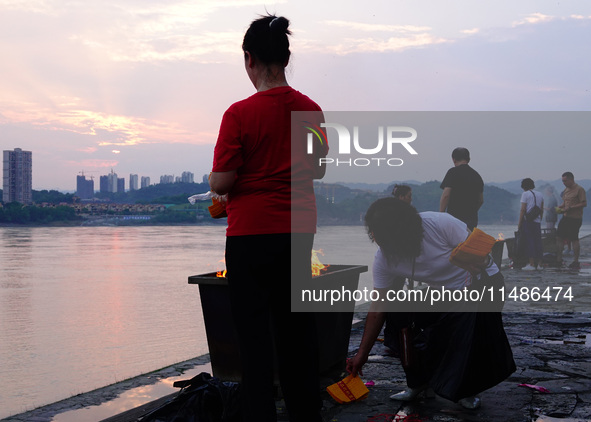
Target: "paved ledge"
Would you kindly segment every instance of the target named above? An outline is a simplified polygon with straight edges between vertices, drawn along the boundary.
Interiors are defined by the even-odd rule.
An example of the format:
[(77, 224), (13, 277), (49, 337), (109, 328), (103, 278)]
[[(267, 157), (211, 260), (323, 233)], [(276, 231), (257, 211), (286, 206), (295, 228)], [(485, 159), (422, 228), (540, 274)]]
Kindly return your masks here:
[[(165, 379), (179, 376), (197, 367), (204, 365), (209, 364), (210, 360), (208, 354), (198, 357), (120, 382), (113, 384), (85, 393), (80, 394), (66, 399), (19, 414), (11, 416), (1, 420), (0, 422), (51, 422), (58, 416), (63, 413), (79, 409), (91, 408), (105, 403), (115, 399), (122, 394), (132, 389), (152, 385), (157, 383)], [(99, 419), (84, 419), (79, 420), (79, 422), (95, 422)], [(152, 408), (159, 403), (150, 402), (154, 404), (147, 406)], [(146, 409), (140, 409), (141, 412)]]

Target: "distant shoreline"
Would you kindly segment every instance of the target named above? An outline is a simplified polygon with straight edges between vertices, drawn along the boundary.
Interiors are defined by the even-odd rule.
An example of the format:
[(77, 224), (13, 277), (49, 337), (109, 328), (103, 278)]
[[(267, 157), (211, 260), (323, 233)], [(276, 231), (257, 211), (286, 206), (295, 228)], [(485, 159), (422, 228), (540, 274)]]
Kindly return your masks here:
[[(66, 221), (46, 223), (28, 223), (24, 224), (12, 223), (0, 223), (0, 228), (16, 228), (20, 227), (24, 228), (45, 227), (137, 227), (175, 226), (218, 226), (227, 227), (227, 220), (216, 220), (210, 219), (193, 223), (184, 222), (176, 223), (152, 222), (118, 221), (114, 218), (113, 221), (89, 222), (86, 220), (82, 221)], [(317, 227), (352, 226), (364, 226), (364, 222), (359, 222), (353, 223), (349, 221), (332, 221), (330, 222), (321, 222)], [(513, 226), (517, 227), (517, 223), (497, 221), (499, 222), (485, 222), (478, 224), (482, 226), (501, 225)], [(590, 226), (591, 223), (584, 221), (582, 227)]]
[(225, 226), (228, 225), (224, 223), (210, 222), (182, 223), (160, 223), (138, 222), (134, 222), (132, 223), (126, 222), (122, 224), (111, 224), (107, 222), (101, 223), (84, 224), (84, 222), (76, 221), (74, 222), (63, 222), (41, 223), (28, 223), (24, 224), (10, 223), (0, 223), (0, 227), (12, 228), (16, 228), (20, 227), (24, 228), (39, 227), (141, 227), (164, 226)]

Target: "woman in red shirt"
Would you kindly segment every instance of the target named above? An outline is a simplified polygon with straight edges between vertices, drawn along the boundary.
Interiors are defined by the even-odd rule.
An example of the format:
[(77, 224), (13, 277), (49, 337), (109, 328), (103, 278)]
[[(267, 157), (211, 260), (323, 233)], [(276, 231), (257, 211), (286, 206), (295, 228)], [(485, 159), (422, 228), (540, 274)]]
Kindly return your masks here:
[(226, 248), (226, 264), (234, 319), (239, 339), (242, 365), (241, 403), (243, 421), (276, 421), (273, 381), (274, 354), (273, 341), (275, 345), (280, 382), (291, 421), (321, 421), (315, 322), (312, 313), (291, 313), (291, 289), (295, 282), (304, 283), (311, 278), (311, 252), (316, 225), (316, 210), (312, 179), (322, 177), (325, 169), (318, 165), (318, 158), (326, 155), (327, 144), (314, 145), (314, 154), (307, 154), (303, 142), (292, 149), (292, 111), (307, 111), (316, 116), (322, 111), (317, 104), (288, 85), (285, 75), (285, 68), (289, 60), (289, 21), (283, 17), (265, 16), (252, 22), (244, 37), (243, 46), (246, 73), (257, 90), (255, 94), (232, 105), (224, 114), (214, 152), (214, 160), (210, 181), (211, 190), (219, 194), (228, 194), (227, 206), (228, 222)]

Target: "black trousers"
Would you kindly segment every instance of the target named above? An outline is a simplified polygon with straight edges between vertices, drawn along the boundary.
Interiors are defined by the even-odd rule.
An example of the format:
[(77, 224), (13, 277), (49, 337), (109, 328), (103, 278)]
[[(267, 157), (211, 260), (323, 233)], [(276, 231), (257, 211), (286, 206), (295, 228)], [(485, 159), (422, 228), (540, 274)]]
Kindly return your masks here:
[(226, 244), (226, 266), (231, 298), (233, 316), (239, 339), (242, 368), (241, 403), (243, 421), (273, 422), (277, 419), (275, 405), (273, 381), (275, 363), (278, 369), (280, 383), (291, 422), (303, 421), (310, 422), (321, 421), (320, 411), (322, 404), (319, 387), (317, 334), (314, 315), (310, 313), (291, 313), (290, 308), (291, 281), (308, 283), (311, 278), (311, 251), (313, 243), (313, 234), (266, 234), (268, 235), (228, 236)]

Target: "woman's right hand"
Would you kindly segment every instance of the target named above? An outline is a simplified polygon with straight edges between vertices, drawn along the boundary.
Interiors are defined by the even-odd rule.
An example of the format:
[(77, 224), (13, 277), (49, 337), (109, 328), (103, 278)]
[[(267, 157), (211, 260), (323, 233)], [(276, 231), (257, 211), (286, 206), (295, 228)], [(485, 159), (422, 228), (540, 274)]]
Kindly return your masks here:
[(368, 361), (367, 355), (359, 352), (352, 358), (347, 360), (346, 369), (350, 373), (355, 377), (359, 375), (363, 375), (362, 369), (364, 364)]

